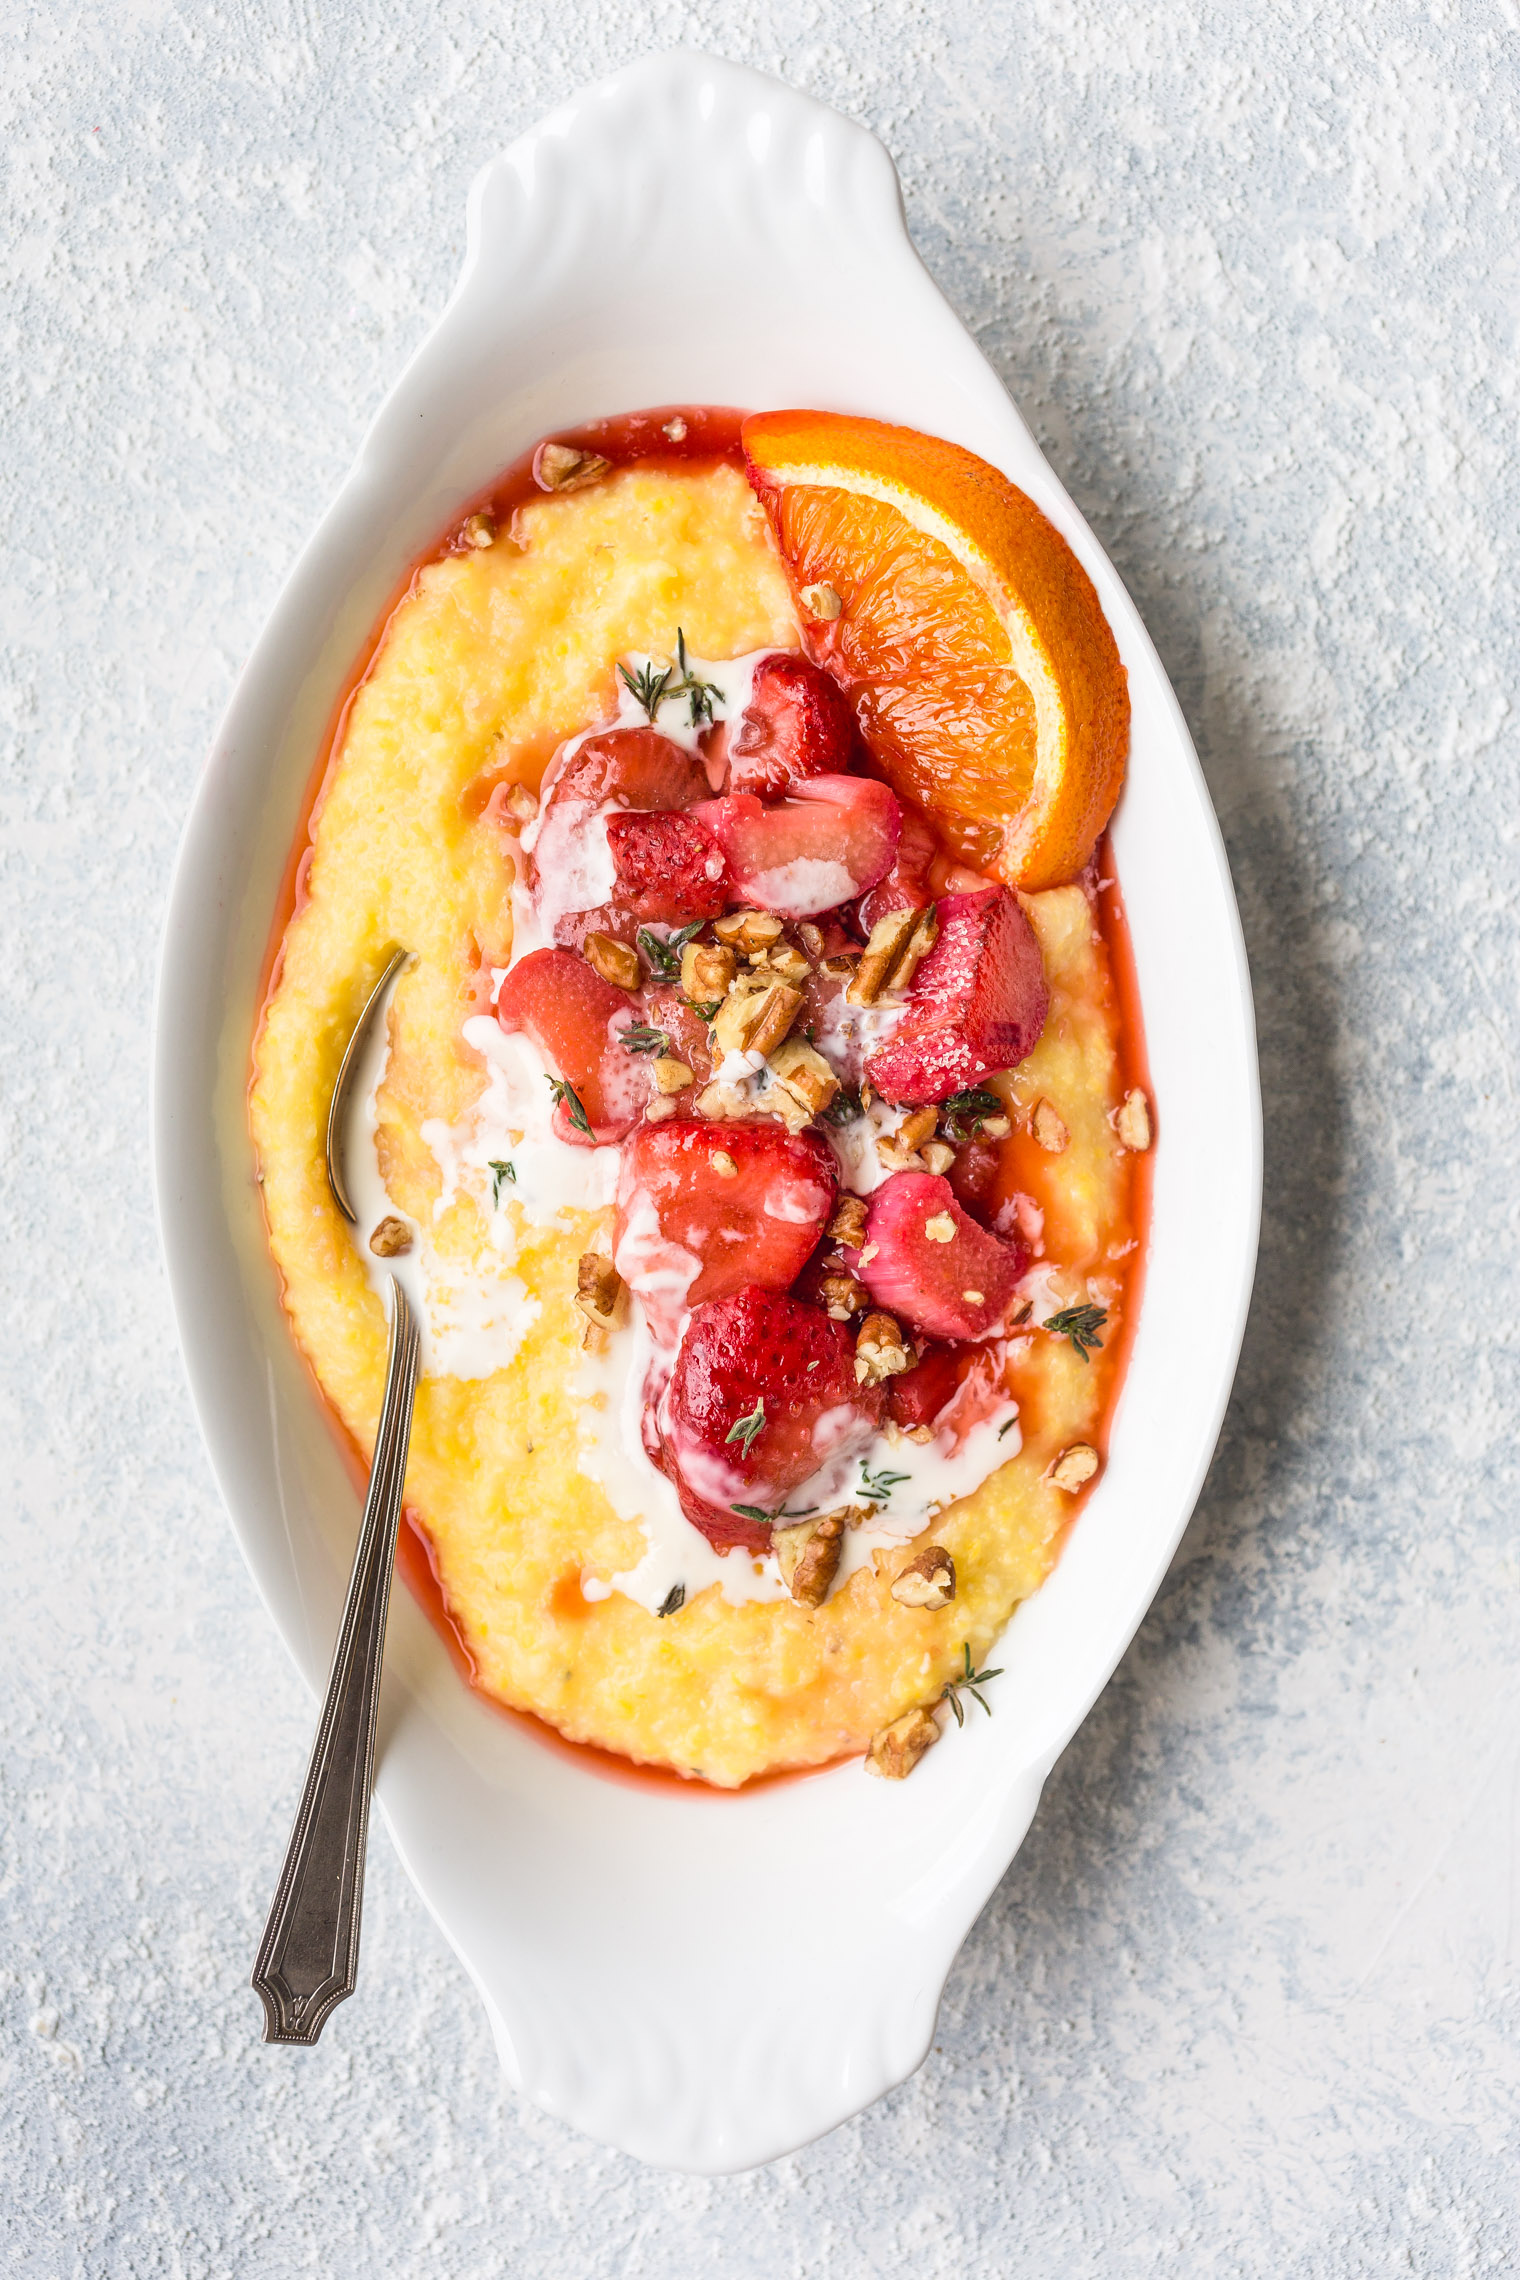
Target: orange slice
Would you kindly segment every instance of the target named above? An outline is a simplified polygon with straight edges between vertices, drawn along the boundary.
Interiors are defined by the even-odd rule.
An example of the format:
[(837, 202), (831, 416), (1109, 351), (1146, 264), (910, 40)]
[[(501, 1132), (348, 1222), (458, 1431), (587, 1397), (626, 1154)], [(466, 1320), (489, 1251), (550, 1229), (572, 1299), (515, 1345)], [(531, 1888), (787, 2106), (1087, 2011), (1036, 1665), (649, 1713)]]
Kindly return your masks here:
[(959, 447), (913, 430), (865, 419), (796, 409), (753, 416), (741, 428), (751, 481), (765, 507), (799, 596), (809, 649), (847, 688), (872, 755), (896, 790), (925, 809), (966, 863), (1029, 891), (1058, 884), (1082, 870), (1119, 797), (1129, 746), (1129, 700), (1125, 670), (1091, 581), (1066, 542), (1030, 499), (992, 466)]

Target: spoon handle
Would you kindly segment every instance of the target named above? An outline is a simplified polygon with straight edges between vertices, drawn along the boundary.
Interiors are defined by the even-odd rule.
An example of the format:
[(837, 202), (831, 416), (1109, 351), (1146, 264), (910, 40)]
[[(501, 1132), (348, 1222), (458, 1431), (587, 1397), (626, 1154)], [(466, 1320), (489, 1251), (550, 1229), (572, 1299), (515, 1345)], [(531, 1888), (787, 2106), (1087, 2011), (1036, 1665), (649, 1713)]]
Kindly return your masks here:
[(324, 1702), (294, 1827), (251, 1981), (265, 2005), (265, 2042), (314, 2045), (334, 2007), (353, 1991), (357, 1970), (365, 1855), (385, 1633), (418, 1367), (419, 1338), (416, 1320), (396, 1278), (390, 1278), (390, 1337), (385, 1393), (361, 1528)]

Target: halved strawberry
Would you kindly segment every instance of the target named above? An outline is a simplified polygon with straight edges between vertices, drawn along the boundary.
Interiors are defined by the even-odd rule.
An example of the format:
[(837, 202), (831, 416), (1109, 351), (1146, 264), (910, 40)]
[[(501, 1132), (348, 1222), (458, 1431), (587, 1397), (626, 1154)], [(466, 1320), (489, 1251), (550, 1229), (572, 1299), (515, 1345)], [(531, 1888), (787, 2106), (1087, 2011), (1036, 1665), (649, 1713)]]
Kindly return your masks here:
[(939, 939), (917, 970), (901, 1023), (867, 1063), (870, 1081), (892, 1103), (939, 1101), (1025, 1059), (1040, 1037), (1049, 1005), (1039, 943), (1018, 901), (1007, 888), (995, 887), (974, 894), (946, 896), (938, 903)]
[(761, 659), (755, 668), (749, 700), (735, 720), (720, 723), (707, 742), (708, 760), (727, 771), (725, 789), (731, 793), (749, 793), (764, 799), (777, 799), (795, 782), (823, 774), (847, 772), (856, 749), (857, 733), (849, 701), (830, 675), (801, 655), (777, 652)]
[(671, 1246), (698, 1270), (678, 1296), (678, 1306), (692, 1306), (725, 1296), (746, 1284), (784, 1291), (802, 1269), (833, 1209), (837, 1188), (836, 1162), (828, 1143), (814, 1131), (791, 1134), (774, 1120), (710, 1122), (683, 1116), (638, 1127), (622, 1153), (614, 1235), (614, 1256), (629, 1285), (659, 1310), (671, 1276)]
[[(734, 1541), (734, 1521), (746, 1521), (766, 1542), (770, 1525), (752, 1518), (755, 1511), (772, 1514), (822, 1466), (867, 1444), (880, 1420), (884, 1400), (878, 1388), (856, 1385), (853, 1336), (819, 1309), (782, 1294), (747, 1286), (694, 1311), (659, 1410), (662, 1436), (688, 1516), (713, 1542)], [(735, 1514), (734, 1505), (751, 1507), (750, 1514)]]
[(608, 814), (604, 828), (616, 876), (609, 902), (640, 922), (660, 922), (676, 927), (721, 915), (729, 901), (730, 887), (725, 859), (715, 841), (693, 816), (681, 813), (633, 812)]
[(955, 1340), (986, 1339), (1003, 1326), (1028, 1257), (1019, 1241), (1002, 1239), (976, 1223), (960, 1206), (947, 1179), (927, 1173), (901, 1172), (891, 1176), (872, 1195), (857, 1271), (876, 1303), (915, 1329), (935, 1337)]
[(652, 1084), (646, 1061), (625, 1049), (621, 1034), (637, 1017), (637, 1007), (628, 994), (603, 979), (578, 955), (566, 949), (544, 949), (527, 954), (505, 977), (497, 1001), (498, 1020), (505, 1033), (524, 1032), (571, 1090), (583, 1113), (579, 1119), (569, 1094), (560, 1095), (553, 1115), (557, 1133), (571, 1144), (589, 1146), (622, 1138), (642, 1112)]
[(794, 918), (811, 917), (851, 901), (881, 879), (891, 865), (898, 843), (901, 809), (891, 789), (871, 778), (830, 773), (793, 784), (789, 797), (769, 807), (751, 794), (741, 793), (703, 804), (695, 811), (725, 853), (736, 892), (753, 906)]
[(710, 795), (711, 781), (702, 760), (649, 726), (611, 730), (591, 737), (551, 764), (543, 786), (541, 814), (559, 802), (574, 799), (595, 808), (609, 802), (631, 809), (668, 812), (687, 808)]
[(947, 1344), (927, 1340), (920, 1348), (916, 1367), (888, 1381), (888, 1413), (905, 1432), (926, 1426), (953, 1434), (957, 1447), (973, 1425), (992, 1415), (1007, 1401), (1003, 1348), (984, 1344)]
[[(538, 822), (528, 863), (528, 883), (544, 929), (557, 944), (579, 947), (588, 930), (631, 941), (642, 916), (664, 917), (663, 910), (642, 913), (617, 900), (618, 867), (609, 842), (610, 809), (669, 814), (686, 809), (708, 796), (711, 787), (703, 762), (651, 728), (632, 728), (595, 735), (556, 760), (545, 779)], [(639, 867), (630, 853), (631, 879)]]

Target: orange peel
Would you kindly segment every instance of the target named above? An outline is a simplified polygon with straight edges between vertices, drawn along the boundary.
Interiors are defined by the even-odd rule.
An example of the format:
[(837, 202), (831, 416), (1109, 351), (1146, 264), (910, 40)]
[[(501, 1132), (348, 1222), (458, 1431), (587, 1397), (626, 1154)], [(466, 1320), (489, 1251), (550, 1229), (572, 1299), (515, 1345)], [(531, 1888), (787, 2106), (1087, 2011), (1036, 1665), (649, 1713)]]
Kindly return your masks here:
[(953, 443), (862, 417), (793, 409), (751, 416), (741, 429), (750, 480), (769, 518), (798, 597), (809, 651), (845, 686), (873, 757), (895, 790), (924, 809), (964, 863), (1028, 892), (1062, 883), (1084, 868), (1120, 794), (1128, 754), (1130, 710), (1126, 673), (1091, 580), (1066, 541), (1033, 501), (994, 467)]

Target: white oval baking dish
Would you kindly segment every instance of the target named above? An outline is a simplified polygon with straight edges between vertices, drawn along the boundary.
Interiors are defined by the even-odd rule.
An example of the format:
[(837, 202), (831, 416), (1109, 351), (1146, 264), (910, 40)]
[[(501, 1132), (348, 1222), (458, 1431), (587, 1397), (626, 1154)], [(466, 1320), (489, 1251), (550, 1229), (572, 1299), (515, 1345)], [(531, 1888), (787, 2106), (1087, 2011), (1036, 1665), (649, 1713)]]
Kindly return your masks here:
[(1016, 1616), (1000, 1648), (995, 1717), (975, 1717), (901, 1786), (865, 1780), (858, 1765), (744, 1794), (619, 1785), (535, 1740), (471, 1696), (408, 1595), (395, 1600), (377, 1798), (409, 1873), (482, 1992), (510, 2079), (543, 2107), (647, 2162), (706, 2173), (757, 2165), (816, 2137), (903, 2079), (925, 2055), (949, 1964), (1029, 1826), (1047, 1771), (1115, 1667), (1161, 1579), (1204, 1479), (1231, 1385), (1254, 1269), (1260, 1190), (1260, 1121), (1250, 983), (1222, 844), (1184, 722), (1135, 608), (998, 382), (910, 247), (893, 164), (871, 135), (772, 79), (685, 51), (638, 64), (575, 99), (483, 169), (470, 194), (467, 258), (454, 296), (377, 416), (353, 470), (293, 570), (241, 679), (194, 800), (169, 901), (156, 1014), (153, 1141), (163, 1242), (193, 1395), (219, 1485), (258, 1588), (309, 1685), (323, 1682), (356, 1526), (357, 1501), (283, 1321), (252, 1179), (243, 1095), (266, 935), (312, 764), (338, 692), (397, 577), (465, 501), (542, 431), (663, 401), (840, 407), (915, 425), (966, 445), (1007, 471), (1062, 529), (1093, 577), (1127, 665), (1134, 708), (1131, 772), (1115, 829), (1160, 1115), (1149, 1282), (1106, 1472), (1049, 1583)]

